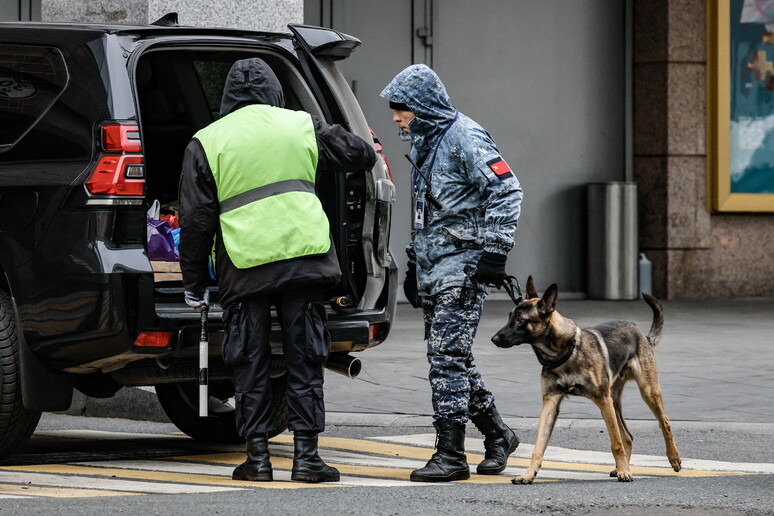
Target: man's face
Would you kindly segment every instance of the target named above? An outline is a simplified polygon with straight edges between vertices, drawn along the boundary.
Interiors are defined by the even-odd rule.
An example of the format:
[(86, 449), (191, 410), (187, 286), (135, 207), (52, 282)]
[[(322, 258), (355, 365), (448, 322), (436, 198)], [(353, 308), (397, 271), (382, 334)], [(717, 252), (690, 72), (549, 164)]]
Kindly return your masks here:
[(410, 133), (409, 124), (414, 117), (414, 113), (411, 111), (395, 110), (394, 108), (393, 113), (393, 122), (399, 124), (400, 128), (407, 133)]

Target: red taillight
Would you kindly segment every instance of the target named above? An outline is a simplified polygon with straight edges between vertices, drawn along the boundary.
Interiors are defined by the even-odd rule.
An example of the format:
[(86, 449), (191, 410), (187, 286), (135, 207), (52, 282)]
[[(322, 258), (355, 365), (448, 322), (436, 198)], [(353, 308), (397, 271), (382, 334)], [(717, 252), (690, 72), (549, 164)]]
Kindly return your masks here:
[(98, 162), (86, 184), (89, 193), (99, 195), (132, 196), (142, 196), (145, 192), (145, 176), (143, 155), (139, 153), (141, 149), (138, 126), (133, 124), (108, 123), (101, 126), (101, 147), (105, 152), (100, 154)]
[(138, 125), (107, 124), (102, 126), (102, 146), (105, 151), (112, 152), (131, 152), (135, 153), (141, 151), (141, 143), (139, 135)]
[[(103, 155), (86, 183), (87, 188), (92, 194), (113, 195), (132, 195), (139, 196), (144, 194), (145, 184), (143, 166), (143, 157), (139, 155)], [(127, 176), (139, 177), (141, 179), (132, 179)]]
[(141, 332), (136, 339), (134, 345), (135, 347), (150, 348), (166, 348), (170, 346), (174, 332), (158, 331), (147, 331), (145, 332)]
[(374, 342), (381, 342), (385, 340), (387, 333), (389, 328), (388, 323), (371, 323), (369, 326), (369, 339), (373, 345)]
[(386, 167), (388, 176), (390, 180), (394, 182), (393, 176), (390, 168), (389, 163), (386, 157), (383, 153), (383, 147), (375, 133), (372, 129), (369, 129), (373, 139), (375, 151), (379, 157), (383, 160)]

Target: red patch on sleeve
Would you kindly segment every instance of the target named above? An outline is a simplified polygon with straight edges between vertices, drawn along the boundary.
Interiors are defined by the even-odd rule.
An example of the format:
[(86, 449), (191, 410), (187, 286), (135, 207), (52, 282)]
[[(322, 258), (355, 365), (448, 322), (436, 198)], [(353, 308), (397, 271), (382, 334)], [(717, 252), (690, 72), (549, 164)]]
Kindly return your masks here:
[(501, 157), (497, 157), (487, 162), (487, 164), (491, 170), (495, 173), (498, 178), (503, 179), (508, 177), (512, 177), (512, 172), (510, 168), (506, 162)]

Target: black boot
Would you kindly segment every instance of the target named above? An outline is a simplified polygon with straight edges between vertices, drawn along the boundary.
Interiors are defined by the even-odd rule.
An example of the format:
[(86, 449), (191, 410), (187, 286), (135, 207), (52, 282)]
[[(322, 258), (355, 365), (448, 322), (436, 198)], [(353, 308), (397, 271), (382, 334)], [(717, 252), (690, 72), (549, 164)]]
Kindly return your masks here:
[(316, 432), (296, 431), (294, 434), (294, 457), (291, 478), (291, 480), (296, 481), (312, 483), (325, 482), (338, 482), (341, 478), (338, 470), (327, 465), (318, 455), (318, 437)]
[(236, 480), (257, 481), (273, 481), (272, 466), (270, 462), (270, 457), (268, 445), (268, 434), (257, 434), (246, 439), (246, 446), (248, 459), (234, 470), (232, 474), (232, 479)]
[(477, 473), (484, 475), (495, 475), (500, 473), (505, 469), (508, 457), (519, 445), (519, 440), (515, 433), (504, 423), (493, 403), (487, 411), (471, 418), (474, 424), (484, 436), (485, 458), (477, 467)]
[(410, 481), (421, 482), (444, 482), (458, 480), (466, 480), (471, 476), (464, 452), (465, 424), (452, 422), (447, 420), (435, 420), (434, 424), (437, 433), (436, 444), (436, 451), (425, 467), (413, 471), (410, 476)]

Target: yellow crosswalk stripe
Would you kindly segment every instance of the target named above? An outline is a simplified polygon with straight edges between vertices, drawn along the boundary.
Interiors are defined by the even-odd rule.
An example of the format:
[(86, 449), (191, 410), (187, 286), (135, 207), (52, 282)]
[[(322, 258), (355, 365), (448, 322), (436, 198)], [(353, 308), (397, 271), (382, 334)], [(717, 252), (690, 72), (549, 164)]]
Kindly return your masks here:
[(11, 484), (0, 484), (0, 496), (7, 495), (15, 495), (35, 497), (66, 498), (110, 497), (113, 496), (132, 496), (141, 495), (144, 493), (136, 493), (121, 491), (116, 491), (92, 489), (86, 489), (59, 487), (23, 486)]
[[(185, 456), (173, 456), (147, 461), (106, 461), (102, 463), (23, 465), (0, 467), (0, 473), (62, 475), (61, 487), (56, 477), (28, 484), (13, 477), (0, 479), (0, 498), (43, 497), (67, 498), (113, 496), (133, 496), (151, 493), (153, 489), (143, 491), (142, 484), (162, 486), (165, 492), (189, 489), (292, 489), (359, 486), (364, 484), (385, 485), (408, 485), (413, 463), (424, 463), (435, 451), (412, 435), (411, 444), (375, 439), (360, 439), (320, 436), (318, 443), (325, 461), (340, 471), (343, 483), (311, 484), (288, 481), (289, 472), (292, 468), (292, 434), (280, 434), (269, 441), (273, 447), (271, 461), (280, 478), (272, 482), (255, 482), (235, 481), (230, 478), (231, 467), (241, 464), (247, 456), (244, 452), (197, 453)], [(587, 462), (544, 461), (542, 469), (547, 474), (537, 482), (553, 482), (568, 478), (584, 478), (592, 480), (603, 480), (612, 468), (611, 464), (594, 463), (595, 459), (583, 459)], [(685, 469), (677, 474), (670, 467), (632, 466), (632, 473), (637, 476), (672, 476), (689, 478), (753, 474), (749, 470), (735, 471), (718, 471), (698, 469)], [(472, 474), (470, 479), (459, 483), (484, 484), (509, 484), (514, 471), (510, 468), (507, 473), (493, 476)], [(104, 489), (90, 483), (72, 481), (75, 485), (68, 487), (68, 477), (105, 479)], [(508, 467), (526, 470), (530, 459), (521, 457), (510, 457)], [(479, 453), (468, 453), (467, 458), (472, 470), (484, 457)], [(111, 481), (129, 482), (134, 480), (139, 486), (125, 484), (120, 487)]]
[[(254, 482), (232, 480), (231, 478), (223, 476), (182, 473), (173, 473), (158, 471), (70, 465), (66, 464), (51, 465), (0, 466), (0, 470), (71, 475), (79, 475), (144, 480), (150, 480), (160, 482), (196, 484), (241, 487), (254, 487), (258, 484)], [(260, 483), (260, 487), (276, 489), (319, 487), (319, 484), (310, 484), (282, 481)], [(152, 463), (148, 463), (151, 468)]]
[[(412, 469), (392, 467), (370, 466), (362, 466), (339, 463), (326, 459), (327, 464), (338, 469), (342, 475), (362, 477), (366, 477), (409, 481), (410, 474)], [(245, 460), (245, 454), (239, 453), (227, 453), (225, 454), (201, 455), (177, 457), (171, 457), (167, 460), (175, 460), (228, 465), (239, 465)], [(472, 474), (470, 479), (462, 482), (471, 483), (510, 483), (510, 477), (504, 476), (489, 476)], [(273, 469), (292, 469), (292, 459), (284, 457), (272, 457), (271, 461)]]
[[(319, 446), (326, 448), (380, 455), (427, 460), (433, 455), (434, 449), (370, 440), (319, 436), (318, 441)], [(635, 466), (630, 468), (633, 475), (696, 477), (706, 477), (744, 475), (749, 473), (683, 469), (681, 472), (675, 472), (670, 468)], [(550, 469), (591, 472), (608, 473), (614, 468), (610, 465), (605, 465), (582, 463), (551, 461), (543, 461), (541, 469)], [(508, 466), (528, 468), (530, 459), (511, 457), (508, 461)], [(270, 442), (288, 444), (293, 442), (293, 435), (282, 434), (273, 438)], [(480, 462), (485, 458), (481, 454), (467, 453), (468, 463), (475, 464)]]

